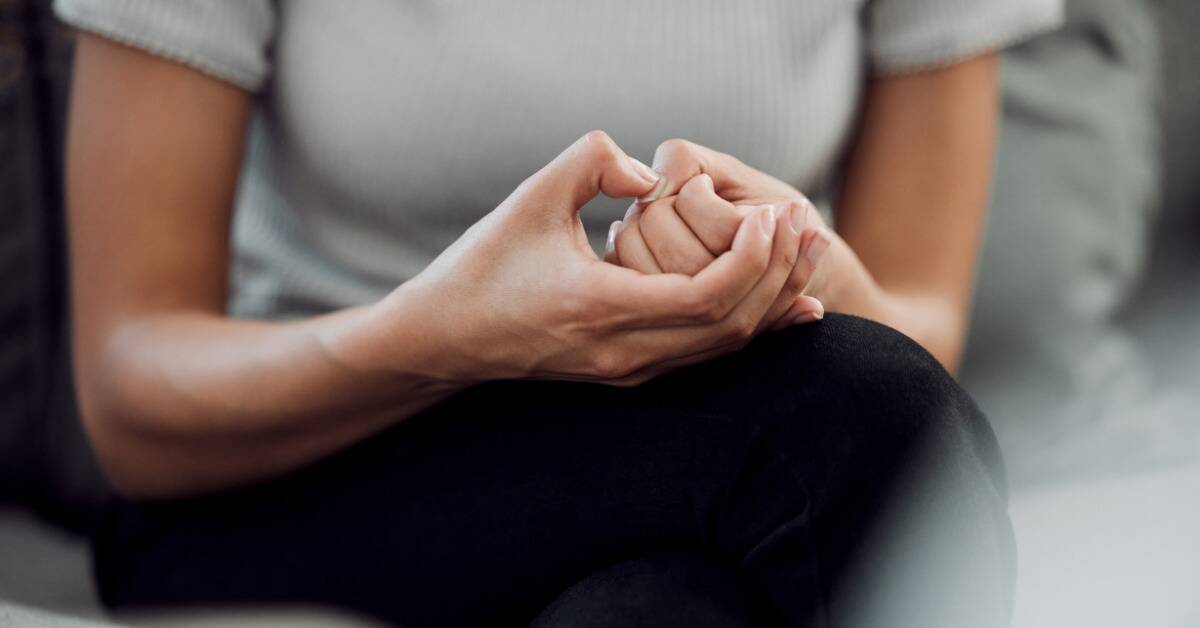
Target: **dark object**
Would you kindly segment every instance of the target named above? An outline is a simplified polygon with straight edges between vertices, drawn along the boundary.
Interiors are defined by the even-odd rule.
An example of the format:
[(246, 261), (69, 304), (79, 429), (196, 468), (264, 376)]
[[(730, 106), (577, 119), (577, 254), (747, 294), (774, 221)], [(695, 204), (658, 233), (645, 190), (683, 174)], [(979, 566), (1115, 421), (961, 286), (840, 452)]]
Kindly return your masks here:
[(63, 134), (71, 50), (70, 35), (53, 19), (48, 2), (0, 0), (0, 155), (5, 156), (0, 163), (0, 502), (27, 502), (66, 526), (83, 528), (107, 490), (80, 426), (71, 383), (66, 301), (65, 245), (61, 188)]
[(593, 574), (569, 588), (535, 619), (529, 628), (658, 628), (666, 626), (686, 626), (690, 628), (745, 628), (776, 623), (763, 596), (735, 570), (714, 559), (688, 555), (673, 556), (667, 555), (627, 561)]
[[(104, 601), (117, 607), (184, 604), (306, 602), (362, 611), (406, 626), (525, 625), (574, 583), (616, 564), (671, 554), (737, 570), (752, 593), (705, 597), (735, 616), (745, 595), (770, 601), (758, 610), (791, 626), (880, 625), (912, 627), (1007, 625), (1014, 574), (1014, 544), (1005, 506), (1003, 471), (992, 431), (971, 400), (928, 353), (900, 333), (862, 319), (833, 315), (820, 323), (764, 336), (742, 351), (632, 389), (562, 382), (499, 382), (479, 386), (336, 456), (279, 480), (213, 497), (139, 506), (116, 502), (96, 539), (97, 572)], [(675, 625), (687, 587), (665, 570), (660, 606), (614, 606), (608, 625)], [(587, 594), (611, 595), (613, 582), (599, 576), (557, 604), (547, 626), (575, 608), (588, 611)], [(702, 565), (692, 577), (715, 587), (721, 581)]]

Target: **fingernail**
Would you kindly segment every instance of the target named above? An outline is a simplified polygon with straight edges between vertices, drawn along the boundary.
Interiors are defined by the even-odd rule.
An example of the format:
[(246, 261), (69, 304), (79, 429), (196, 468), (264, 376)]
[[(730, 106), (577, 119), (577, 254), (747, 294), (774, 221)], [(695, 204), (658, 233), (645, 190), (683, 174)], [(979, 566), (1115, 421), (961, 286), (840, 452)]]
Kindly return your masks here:
[(661, 178), (660, 175), (648, 166), (633, 157), (628, 157), (638, 175), (647, 182), (657, 184)]
[(615, 252), (615, 241), (623, 225), (622, 221), (614, 221), (610, 226), (607, 236), (605, 249), (606, 255)]
[(790, 219), (790, 223), (793, 230), (798, 234), (802, 232), (807, 224), (808, 207), (804, 204), (799, 203), (791, 205)]
[(792, 324), (803, 324), (812, 323), (823, 319), (823, 313), (816, 311), (807, 311), (797, 316), (792, 320)]
[(824, 233), (818, 233), (811, 241), (804, 255), (810, 263), (815, 266), (829, 246), (830, 242), (829, 236)]
[(655, 177), (656, 183), (653, 189), (645, 195), (637, 198), (637, 203), (648, 203), (657, 200), (665, 195), (667, 188), (667, 177), (660, 172), (651, 170)]
[(760, 226), (765, 237), (772, 238), (776, 227), (776, 209), (774, 205), (764, 205), (760, 211)]
[(630, 205), (621, 222), (628, 222), (638, 213), (639, 209), (638, 205), (639, 204), (635, 203)]

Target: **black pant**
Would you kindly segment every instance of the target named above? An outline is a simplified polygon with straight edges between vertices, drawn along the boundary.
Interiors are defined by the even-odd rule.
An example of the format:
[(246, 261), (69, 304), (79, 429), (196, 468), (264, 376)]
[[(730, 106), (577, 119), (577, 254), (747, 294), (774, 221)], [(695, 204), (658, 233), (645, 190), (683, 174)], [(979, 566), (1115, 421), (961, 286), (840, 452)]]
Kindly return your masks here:
[(764, 336), (742, 351), (629, 390), (579, 383), (501, 382), (478, 386), (366, 442), (287, 477), (236, 492), (201, 499), (139, 506), (117, 503), (96, 541), (97, 567), (103, 599), (113, 606), (222, 602), (302, 602), (340, 606), (414, 627), (526, 625), (537, 617), (538, 626), (726, 625), (975, 627), (1006, 624), (1011, 601), (1015, 558), (1001, 462), (989, 425), (968, 397), (926, 351), (899, 333), (858, 318), (832, 315), (822, 322)]

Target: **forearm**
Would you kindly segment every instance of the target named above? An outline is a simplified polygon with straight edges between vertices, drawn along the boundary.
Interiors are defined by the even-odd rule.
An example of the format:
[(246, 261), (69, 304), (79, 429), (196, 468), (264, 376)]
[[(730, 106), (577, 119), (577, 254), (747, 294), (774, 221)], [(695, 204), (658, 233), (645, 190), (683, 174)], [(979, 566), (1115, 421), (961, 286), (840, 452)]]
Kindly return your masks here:
[(211, 314), (173, 313), (136, 316), (114, 327), (92, 364), (81, 365), (80, 383), (84, 417), (108, 474), (121, 490), (138, 497), (168, 497), (226, 488), (276, 476), (330, 454), (416, 413), (465, 386), (424, 374), (424, 357), (432, 351), (418, 335), (407, 336), (406, 312), (395, 301), (352, 309), (303, 321), (285, 322), (241, 321)]
[(952, 373), (956, 372), (963, 347), (967, 324), (965, 310), (957, 305), (951, 298), (934, 290), (921, 291), (902, 287), (881, 285), (844, 240), (835, 235), (819, 271), (820, 295), (829, 310), (868, 318), (898, 330), (918, 342)]
[(966, 334), (985, 212), (988, 202), (998, 106), (997, 56), (992, 53), (926, 73), (875, 79), (869, 91), (859, 132), (849, 158), (837, 212), (837, 230), (863, 269), (858, 281), (876, 286), (872, 289), (858, 287), (865, 304), (852, 304), (865, 315), (895, 327), (924, 345), (952, 372), (957, 367)]

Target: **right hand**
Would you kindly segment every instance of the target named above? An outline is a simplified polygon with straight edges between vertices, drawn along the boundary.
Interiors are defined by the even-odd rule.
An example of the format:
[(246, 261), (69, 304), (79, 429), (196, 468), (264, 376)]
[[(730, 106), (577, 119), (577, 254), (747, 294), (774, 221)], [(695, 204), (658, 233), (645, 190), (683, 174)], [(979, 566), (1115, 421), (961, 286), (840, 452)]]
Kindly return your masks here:
[[(693, 276), (678, 274), (650, 275), (599, 261), (589, 245), (578, 215), (580, 208), (600, 192), (615, 198), (635, 197), (651, 191), (658, 177), (649, 168), (625, 155), (607, 135), (596, 130), (584, 136), (520, 186), (504, 202), (468, 230), (421, 273), (380, 303), (385, 320), (389, 309), (402, 308), (422, 327), (415, 336), (429, 340), (423, 366), (437, 379), (467, 383), (495, 379), (532, 378), (595, 381), (621, 385), (635, 385), (667, 371), (735, 350), (748, 342), (787, 281), (797, 261), (800, 235), (786, 226), (778, 227), (771, 206), (750, 208), (739, 225), (730, 249)], [(378, 349), (400, 352), (400, 347), (389, 347), (385, 335)]]
[(745, 164), (733, 156), (681, 139), (671, 139), (660, 144), (655, 153), (653, 167), (662, 177), (652, 192), (640, 198), (624, 221), (614, 224), (611, 250), (605, 255), (624, 266), (631, 265), (617, 251), (647, 249), (657, 258), (663, 258), (662, 272), (688, 272), (688, 266), (678, 264), (682, 252), (695, 249), (697, 244), (714, 254), (728, 250), (734, 232), (743, 217), (740, 207), (765, 203), (789, 203), (796, 228), (802, 230), (801, 260), (783, 293), (766, 317), (772, 330), (820, 319), (828, 307), (835, 310), (847, 305), (836, 295), (852, 286), (865, 284), (861, 265), (847, 245), (827, 226), (817, 210), (805, 195), (787, 183)]
[[(695, 275), (731, 246), (735, 234), (751, 205), (738, 205), (719, 196), (710, 175), (702, 173), (692, 177), (681, 186), (677, 194), (634, 204), (623, 221), (614, 222), (610, 228), (605, 253), (605, 261), (651, 274), (667, 272)], [(759, 329), (779, 329), (822, 319), (825, 305), (816, 297), (826, 277), (818, 271), (821, 258), (829, 243), (828, 232), (817, 211), (806, 198), (776, 192), (776, 196), (759, 196), (750, 203), (769, 203), (779, 208), (778, 217), (799, 236), (800, 254), (790, 278), (763, 320)], [(660, 182), (658, 189), (668, 185)]]

